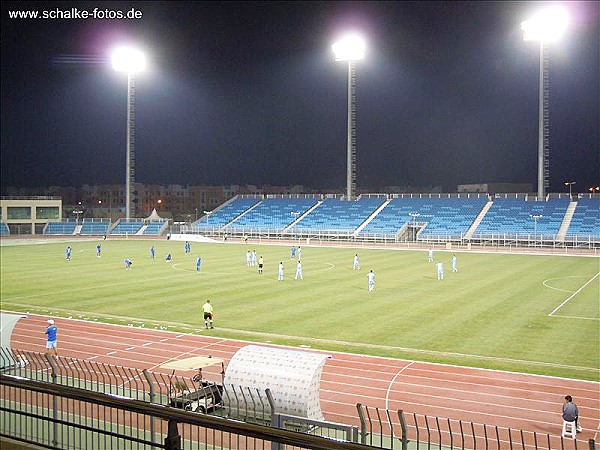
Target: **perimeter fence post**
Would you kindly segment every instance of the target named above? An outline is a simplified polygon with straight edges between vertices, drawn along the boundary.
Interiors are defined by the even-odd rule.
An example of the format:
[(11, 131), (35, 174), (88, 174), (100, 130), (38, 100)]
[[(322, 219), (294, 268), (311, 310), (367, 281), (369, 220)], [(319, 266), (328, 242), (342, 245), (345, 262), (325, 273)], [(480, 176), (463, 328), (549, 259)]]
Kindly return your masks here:
[(402, 450), (407, 450), (408, 448), (408, 430), (406, 421), (404, 415), (403, 410), (398, 410), (397, 414), (400, 422), (401, 432), (401, 436)]
[(366, 444), (366, 421), (364, 415), (362, 404), (358, 403), (357, 404), (356, 406), (361, 426), (360, 427), (360, 435), (361, 444)]
[(181, 437), (178, 432), (178, 422), (172, 419), (168, 421), (168, 432), (167, 436), (164, 440), (164, 446), (165, 450), (182, 450), (181, 443)]
[[(58, 399), (56, 395), (53, 395), (53, 432), (52, 443), (54, 447), (58, 447)], [(52, 384), (58, 384), (58, 377), (55, 363), (50, 353), (46, 353), (45, 357), (51, 369)]]
[(595, 450), (596, 448), (595, 444), (595, 440), (593, 439), (589, 439), (589, 450)]
[[(283, 427), (282, 418), (281, 419), (281, 414), (272, 414), (271, 417), (271, 426), (279, 429)], [(283, 444), (273, 441), (271, 443), (271, 450), (283, 450), (284, 448)]]
[[(154, 385), (147, 369), (143, 369), (143, 374), (149, 386), (149, 401), (152, 405), (154, 403), (155, 395)], [(155, 417), (151, 415), (150, 420), (150, 433), (151, 441), (153, 444), (156, 442), (155, 437)]]

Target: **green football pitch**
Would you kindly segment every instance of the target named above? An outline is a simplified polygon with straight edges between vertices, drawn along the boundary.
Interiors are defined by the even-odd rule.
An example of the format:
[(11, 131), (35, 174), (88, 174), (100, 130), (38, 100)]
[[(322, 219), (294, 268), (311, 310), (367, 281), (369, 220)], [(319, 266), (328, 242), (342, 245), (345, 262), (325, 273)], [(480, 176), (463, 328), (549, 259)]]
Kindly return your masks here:
[[(262, 342), (533, 373), (599, 381), (600, 368), (599, 257), (530, 255), (466, 252), (456, 253), (459, 272), (451, 273), (451, 251), (435, 251), (434, 260), (444, 262), (445, 277), (438, 282), (434, 263), (428, 262), (427, 251), (302, 246), (303, 281), (294, 281), (296, 262), (290, 259), (290, 245), (191, 243), (191, 254), (184, 254), (184, 242), (161, 240), (77, 240), (22, 245), (5, 239), (1, 248), (1, 310), (140, 326)], [(200, 307), (209, 298), (215, 309), (215, 330), (205, 330)], [(265, 261), (264, 274), (246, 265), (246, 250), (255, 250)], [(367, 292), (367, 272), (372, 269), (376, 275), (374, 292)], [(280, 261), (284, 264), (284, 281), (277, 281), (277, 267)], [(353, 255), (358, 252), (362, 270), (352, 269)], [(65, 260), (65, 245), (73, 247), (71, 262)], [(202, 256), (201, 273), (196, 272), (195, 256)], [(132, 269), (125, 271), (124, 258), (133, 260)], [(96, 257), (96, 244), (103, 246), (101, 258)], [(150, 246), (155, 245), (156, 259), (150, 259)], [(166, 253), (173, 254), (172, 262), (164, 262)]]

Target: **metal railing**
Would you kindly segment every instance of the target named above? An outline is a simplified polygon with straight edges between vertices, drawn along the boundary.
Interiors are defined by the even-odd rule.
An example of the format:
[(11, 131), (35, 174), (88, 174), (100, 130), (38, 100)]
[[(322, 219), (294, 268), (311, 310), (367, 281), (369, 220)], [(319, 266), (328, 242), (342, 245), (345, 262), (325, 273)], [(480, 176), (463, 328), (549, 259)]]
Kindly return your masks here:
[(550, 450), (595, 449), (595, 440), (589, 440), (565, 438), (560, 435), (554, 435), (472, 422), (413, 413), (410, 414), (400, 410), (394, 412), (357, 404), (357, 410), (361, 425), (359, 431), (361, 443), (387, 449), (416, 450), (428, 450), (432, 449), (449, 450), (455, 449), (470, 450), (484, 449), (489, 450)]
[[(249, 423), (157, 405), (127, 397), (87, 391), (79, 388), (7, 375), (0, 374), (2, 426), (0, 435), (49, 448), (72, 449), (96, 448), (101, 449), (159, 449), (172, 450), (195, 449), (265, 449), (364, 450), (373, 447), (284, 429)], [(146, 427), (149, 422), (157, 422), (157, 430), (151, 434), (147, 434)]]
[[(186, 376), (137, 369), (66, 357), (57, 360), (49, 355), (2, 348), (0, 352), (0, 435), (46, 447), (71, 449), (96, 448), (235, 449), (269, 448), (279, 450), (286, 444), (273, 429), (299, 432), (303, 436), (319, 437), (328, 441), (295, 441), (299, 448), (370, 448), (411, 450), (428, 449), (550, 450), (595, 449), (594, 440), (568, 439), (555, 435), (474, 422), (375, 408), (357, 404), (357, 416), (349, 419), (350, 423), (341, 424), (279, 414), (270, 390), (261, 390), (246, 386), (227, 386), (205, 380), (201, 372)], [(205, 368), (207, 377), (222, 377), (217, 366), (213, 372)], [(261, 428), (238, 429), (240, 423)], [(167, 445), (165, 439), (170, 438), (181, 447)], [(350, 442), (363, 446), (348, 447), (341, 445)]]

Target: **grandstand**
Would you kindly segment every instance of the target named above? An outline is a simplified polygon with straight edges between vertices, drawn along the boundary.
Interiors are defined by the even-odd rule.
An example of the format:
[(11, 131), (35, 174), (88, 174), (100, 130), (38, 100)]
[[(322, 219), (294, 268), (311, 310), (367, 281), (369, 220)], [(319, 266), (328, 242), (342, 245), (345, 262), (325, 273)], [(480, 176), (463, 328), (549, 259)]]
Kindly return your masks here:
[(114, 235), (132, 235), (136, 234), (141, 231), (145, 223), (142, 219), (119, 219), (113, 227), (109, 229), (109, 234)]
[(443, 237), (454, 239), (460, 238), (464, 235), (487, 202), (487, 196), (478, 196), (470, 197), (465, 195), (457, 197), (427, 195), (393, 198), (360, 232), (360, 236), (395, 235), (402, 229), (411, 226), (417, 230), (420, 238)]
[(167, 227), (168, 225), (168, 221), (164, 220), (158, 220), (156, 221), (151, 221), (143, 230), (143, 234), (146, 235), (159, 235), (163, 233)]
[(324, 200), (315, 208), (309, 212), (296, 223), (289, 231), (296, 233), (307, 233), (317, 231), (336, 234), (341, 232), (352, 233), (376, 211), (385, 202), (385, 198), (376, 197), (372, 198), (368, 197), (364, 197), (354, 201), (344, 201), (337, 198), (329, 198)]
[(582, 239), (597, 239), (600, 235), (600, 197), (593, 198), (582, 198), (578, 201), (573, 213), (566, 235), (567, 238), (572, 240), (577, 238)]
[[(480, 193), (474, 194), (460, 193), (456, 194), (365, 194), (353, 201), (346, 201), (344, 197), (331, 194), (236, 196), (190, 225), (179, 224), (174, 231), (169, 226), (169, 221), (159, 218), (121, 219), (114, 224), (108, 219), (84, 219), (80, 226), (72, 219), (48, 222), (43, 231), (45, 235), (135, 235), (154, 236), (173, 232), (219, 236), (252, 235), (273, 238), (297, 238), (338, 239), (356, 241), (391, 242), (452, 243), (484, 245), (517, 245), (566, 246), (600, 248), (600, 196), (580, 193), (572, 202), (570, 196), (554, 194), (543, 200), (523, 194), (497, 194), (493, 197)], [(5, 237), (11, 232), (5, 222), (0, 230)]]
[(47, 223), (44, 229), (43, 234), (48, 235), (57, 235), (74, 234), (76, 230), (77, 222), (73, 220), (65, 220), (67, 221), (49, 222)]
[(496, 198), (474, 233), (473, 237), (483, 237), (493, 235), (505, 235), (518, 237), (524, 235), (537, 235), (545, 239), (556, 239), (570, 202), (568, 198), (552, 198), (545, 201), (530, 201), (524, 198)]
[(182, 232), (222, 235), (253, 235), (277, 238), (330, 238), (367, 241), (441, 243), (448, 242), (488, 245), (532, 245), (557, 246), (570, 245), (594, 247), (600, 246), (599, 198), (581, 193), (576, 201), (571, 202), (570, 196), (555, 194), (542, 201), (524, 194), (498, 194), (493, 198), (485, 194), (462, 194), (400, 194), (392, 195), (378, 194), (362, 195), (355, 201), (346, 201), (333, 195), (309, 196), (274, 196), (236, 197), (189, 227), (182, 227)]
[(297, 215), (301, 216), (312, 207), (316, 205), (318, 201), (318, 197), (290, 197), (288, 198), (282, 197), (280, 198), (267, 198), (261, 201), (252, 208), (237, 217), (224, 227), (224, 230), (234, 232), (249, 232), (253, 231), (262, 232), (269, 231), (281, 232), (290, 225), (297, 219)]
[(110, 219), (84, 219), (79, 234), (84, 235), (106, 235), (111, 224)]
[(234, 219), (259, 203), (261, 199), (253, 197), (249, 198), (245, 197), (235, 197), (192, 224), (197, 228), (220, 228), (226, 225)]

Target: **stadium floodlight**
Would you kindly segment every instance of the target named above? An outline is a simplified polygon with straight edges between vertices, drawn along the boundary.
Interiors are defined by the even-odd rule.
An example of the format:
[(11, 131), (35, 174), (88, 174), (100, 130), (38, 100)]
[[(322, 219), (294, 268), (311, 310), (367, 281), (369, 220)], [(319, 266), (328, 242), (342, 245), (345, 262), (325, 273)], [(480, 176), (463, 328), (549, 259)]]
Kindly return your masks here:
[(551, 42), (560, 38), (567, 29), (569, 20), (568, 15), (565, 9), (559, 6), (554, 6), (539, 12), (530, 19), (521, 23), (521, 28), (524, 32), (524, 40), (527, 41), (533, 40), (538, 41)]
[(347, 200), (352, 200), (355, 183), (356, 143), (356, 128), (355, 124), (356, 108), (355, 92), (356, 88), (356, 74), (355, 61), (364, 59), (366, 48), (365, 42), (358, 34), (348, 34), (332, 45), (332, 49), (335, 55), (335, 61), (348, 61), (348, 119), (347, 142)]
[(561, 6), (554, 6), (541, 11), (530, 19), (521, 23), (521, 28), (524, 32), (524, 41), (532, 40), (539, 41), (540, 68), (539, 83), (539, 104), (538, 127), (538, 199), (543, 200), (549, 176), (549, 110), (548, 106), (549, 92), (548, 85), (549, 67), (547, 51), (545, 47), (547, 43), (555, 41), (563, 35), (568, 26), (568, 13)]
[(128, 77), (127, 90), (127, 124), (126, 147), (126, 184), (125, 188), (126, 198), (126, 219), (130, 219), (132, 210), (132, 188), (134, 184), (135, 151), (134, 147), (135, 139), (135, 74), (142, 71), (146, 68), (146, 59), (144, 54), (139, 50), (129, 47), (120, 47), (115, 50), (112, 55), (112, 63), (113, 69), (119, 72), (126, 72)]

